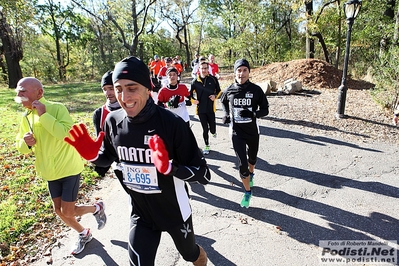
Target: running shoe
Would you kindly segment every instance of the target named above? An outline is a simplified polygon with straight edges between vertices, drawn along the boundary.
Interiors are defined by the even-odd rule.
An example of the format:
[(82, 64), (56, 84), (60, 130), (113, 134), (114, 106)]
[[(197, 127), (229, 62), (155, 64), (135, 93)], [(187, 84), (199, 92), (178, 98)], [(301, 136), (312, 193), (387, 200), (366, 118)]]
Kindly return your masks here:
[(203, 151), (204, 156), (205, 154), (209, 154), (210, 150), (210, 146), (208, 145), (206, 145), (204, 150)]
[(94, 204), (100, 207), (100, 208), (94, 215), (97, 221), (98, 225), (98, 229), (101, 230), (105, 226), (107, 219), (106, 215), (104, 209), (105, 211), (105, 206), (103, 202), (101, 201), (98, 202)]
[(252, 189), (253, 185), (254, 173), (250, 173), (250, 186)]
[(215, 133), (213, 134), (212, 135), (213, 138), (217, 138), (217, 133)]
[(85, 236), (80, 234), (79, 233), (79, 238), (75, 245), (74, 249), (72, 250), (71, 254), (74, 255), (81, 253), (84, 249), (86, 244), (92, 240), (92, 235), (90, 231), (90, 229), (88, 229), (88, 231), (86, 235)]
[(244, 193), (240, 206), (241, 204), (241, 207), (249, 208), (250, 200), (252, 196), (252, 193), (250, 192), (246, 192)]

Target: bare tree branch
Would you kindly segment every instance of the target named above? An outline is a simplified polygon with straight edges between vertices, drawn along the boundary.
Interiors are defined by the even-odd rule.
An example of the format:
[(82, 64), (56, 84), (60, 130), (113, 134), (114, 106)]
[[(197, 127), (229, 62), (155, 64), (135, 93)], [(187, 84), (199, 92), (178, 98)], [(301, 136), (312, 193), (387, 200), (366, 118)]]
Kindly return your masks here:
[(334, 0), (329, 2), (328, 2), (324, 4), (321, 8), (319, 13), (317, 15), (315, 21), (315, 23), (317, 23), (319, 18), (320, 18), (321, 15), (324, 9), (325, 8), (330, 5), (337, 2), (339, 0)]
[[(137, 5), (136, 0), (132, 0), (132, 12), (131, 14), (133, 26), (133, 39), (131, 44), (127, 41), (126, 36), (124, 29), (120, 26), (112, 14), (108, 9), (106, 13), (108, 19), (117, 30), (120, 36), (118, 39), (126, 49), (128, 49), (131, 55), (135, 55), (137, 48), (139, 36), (142, 34), (145, 28), (147, 16), (148, 16), (148, 11), (151, 5), (153, 5), (157, 0), (150, 0), (147, 4), (144, 0), (144, 5), (142, 9), (137, 12), (136, 9)], [(110, 27), (106, 21), (95, 14), (89, 10), (76, 0), (70, 0), (75, 4), (88, 13), (99, 20), (108, 28), (112, 31), (111, 27)], [(142, 21), (140, 27), (138, 25), (138, 17), (143, 15)]]

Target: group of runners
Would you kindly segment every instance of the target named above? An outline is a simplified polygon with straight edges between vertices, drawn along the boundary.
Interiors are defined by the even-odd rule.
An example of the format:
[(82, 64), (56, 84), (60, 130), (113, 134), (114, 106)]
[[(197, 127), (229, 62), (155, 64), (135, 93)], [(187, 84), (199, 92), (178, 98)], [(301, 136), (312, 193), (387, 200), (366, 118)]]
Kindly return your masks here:
[[(129, 241), (128, 245), (130, 265), (154, 265), (156, 253), (163, 231), (169, 232), (177, 249), (184, 259), (196, 265), (207, 265), (207, 255), (204, 249), (196, 243), (194, 234), (187, 182), (196, 182), (204, 185), (210, 182), (211, 174), (203, 155), (209, 153), (209, 132), (216, 138), (215, 101), (219, 99), (224, 110), (223, 123), (228, 125), (233, 147), (238, 158), (239, 174), (245, 190), (240, 205), (248, 209), (252, 193), (253, 180), (259, 144), (259, 131), (257, 119), (268, 114), (268, 102), (262, 89), (249, 81), (250, 65), (246, 59), (238, 59), (234, 65), (235, 81), (222, 92), (217, 77), (210, 74), (210, 63), (206, 60), (198, 60), (198, 75), (191, 82), (190, 89), (178, 81), (179, 71), (169, 64), (165, 71), (166, 78), (155, 100), (150, 70), (146, 64), (136, 57), (127, 57), (116, 64), (114, 69), (104, 74), (101, 84), (107, 102), (93, 113), (93, 121), (97, 135), (94, 140), (83, 123), (72, 125), (72, 120), (64, 105), (44, 100), (44, 88), (40, 81), (34, 78), (24, 78), (18, 82), (16, 101), (20, 102), (28, 111), (22, 119), (17, 139), (17, 148), (24, 153), (35, 152), (37, 173), (47, 179), (55, 211), (60, 218), (79, 233), (79, 238), (71, 254), (79, 254), (92, 238), (91, 232), (76, 221), (75, 217), (88, 213), (93, 213), (98, 223), (98, 229), (102, 229), (106, 222), (104, 202), (97, 202), (91, 206), (76, 205), (80, 174), (83, 168), (79, 155), (94, 164), (99, 174), (103, 175), (111, 167), (123, 187), (130, 197), (132, 209), (130, 220)], [(186, 104), (195, 104), (202, 127), (205, 148), (201, 150), (190, 127)], [(157, 77), (162, 77), (158, 71)]]

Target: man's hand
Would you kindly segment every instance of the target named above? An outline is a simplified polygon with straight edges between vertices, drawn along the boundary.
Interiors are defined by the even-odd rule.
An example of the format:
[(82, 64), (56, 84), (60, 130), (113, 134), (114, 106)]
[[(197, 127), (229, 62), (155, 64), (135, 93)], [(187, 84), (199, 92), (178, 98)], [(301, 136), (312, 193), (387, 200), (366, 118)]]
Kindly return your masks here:
[(46, 112), (46, 106), (44, 104), (37, 100), (36, 100), (32, 102), (32, 108), (36, 109), (39, 116), (40, 116)]
[(163, 102), (159, 101), (158, 101), (157, 105), (161, 107), (165, 108), (165, 106)]
[(230, 116), (224, 116), (222, 119), (223, 124), (229, 124), (231, 121)]
[(178, 108), (179, 103), (180, 99), (180, 95), (175, 95), (171, 97), (170, 97), (169, 101), (169, 105), (173, 107), (174, 108)]
[(149, 140), (149, 146), (152, 151), (152, 159), (154, 164), (159, 172), (165, 175), (167, 175), (171, 172), (172, 168), (172, 164), (169, 160), (168, 152), (166, 149), (164, 142), (158, 135), (153, 135)]
[(240, 111), (240, 116), (246, 118), (251, 118), (255, 117), (255, 113), (247, 109), (244, 109)]
[(104, 136), (104, 132), (100, 132), (97, 139), (93, 140), (90, 136), (84, 124), (80, 123), (82, 124), (77, 125), (73, 125), (73, 126), (69, 132), (72, 138), (66, 137), (64, 139), (67, 143), (74, 147), (83, 158), (89, 161), (93, 161), (97, 158)]
[(30, 147), (34, 146), (36, 143), (36, 141), (34, 137), (33, 133), (29, 132), (24, 135), (24, 140), (26, 144)]

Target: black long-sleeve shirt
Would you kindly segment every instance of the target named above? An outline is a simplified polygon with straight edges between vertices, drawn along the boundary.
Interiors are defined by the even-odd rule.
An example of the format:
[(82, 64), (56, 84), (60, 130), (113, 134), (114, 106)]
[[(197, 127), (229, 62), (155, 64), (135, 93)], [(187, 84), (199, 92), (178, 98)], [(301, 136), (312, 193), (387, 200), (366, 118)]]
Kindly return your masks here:
[(108, 107), (107, 105), (103, 105), (95, 110), (93, 113), (93, 122), (95, 129), (96, 133), (96, 137), (102, 131), (103, 125), (105, 121), (106, 116), (112, 111), (114, 111), (120, 109), (121, 107), (119, 106), (115, 108)]
[[(136, 214), (141, 217), (141, 221), (156, 229), (165, 230), (183, 223), (191, 214), (191, 208), (189, 202), (189, 196), (185, 181), (207, 184), (211, 178), (209, 169), (191, 130), (183, 120), (172, 112), (154, 104), (151, 97), (142, 111), (134, 118), (128, 117), (123, 109), (112, 112), (107, 116), (104, 127), (105, 137), (98, 157), (93, 163), (102, 166), (110, 165), (113, 161), (117, 161), (139, 171), (140, 175), (135, 177), (132, 171), (124, 174), (123, 185), (127, 187), (132, 200), (133, 209), (131, 214)], [(151, 176), (157, 179), (156, 190), (147, 190), (128, 181), (129, 178), (141, 178), (146, 173), (150, 173), (154, 167), (148, 142), (149, 138), (157, 133), (164, 142), (170, 158), (174, 166), (171, 174), (166, 176), (157, 171)], [(144, 188), (147, 184), (143, 180), (138, 180)]]
[[(247, 81), (246, 83), (242, 84), (235, 83), (231, 85), (225, 90), (221, 94), (220, 100), (222, 104), (225, 115), (231, 117), (231, 125), (232, 133), (244, 137), (250, 137), (259, 134), (259, 130), (256, 118), (259, 118), (268, 115), (269, 111), (269, 105), (265, 94), (262, 89), (257, 85)], [(240, 110), (247, 109), (255, 113), (253, 117), (240, 117)]]
[[(198, 77), (192, 81), (191, 85), (190, 96), (191, 98), (199, 101), (199, 104), (197, 106), (197, 113), (211, 113), (215, 111), (214, 101), (210, 100), (209, 97), (211, 95), (215, 95), (216, 98), (221, 91), (219, 83), (217, 79), (213, 75), (209, 75), (204, 78)], [(195, 92), (196, 96), (193, 96)]]
[[(96, 109), (93, 113), (93, 122), (95, 129), (96, 135), (97, 137), (102, 130), (103, 132), (103, 126), (106, 118), (108, 114), (112, 111), (113, 111), (117, 110), (121, 108), (119, 105), (115, 107), (107, 106), (107, 104), (104, 104), (104, 105)], [(110, 167), (111, 166), (105, 167), (95, 166), (95, 171), (101, 176), (105, 176), (106, 173)], [(115, 173), (117, 174), (118, 178), (120, 178), (120, 176), (116, 171)]]

